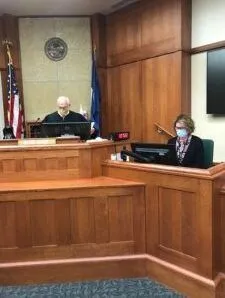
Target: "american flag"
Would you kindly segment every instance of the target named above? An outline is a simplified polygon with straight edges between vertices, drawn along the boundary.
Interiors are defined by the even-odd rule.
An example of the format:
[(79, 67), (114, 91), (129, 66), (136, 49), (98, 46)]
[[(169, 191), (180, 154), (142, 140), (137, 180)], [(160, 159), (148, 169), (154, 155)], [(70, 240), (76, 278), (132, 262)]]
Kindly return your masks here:
[(14, 136), (17, 138), (21, 138), (23, 134), (23, 112), (20, 100), (19, 90), (18, 89), (13, 65), (11, 61), (9, 61), (7, 70), (8, 72), (7, 84), (8, 98), (8, 104), (7, 109), (8, 123), (13, 129)]

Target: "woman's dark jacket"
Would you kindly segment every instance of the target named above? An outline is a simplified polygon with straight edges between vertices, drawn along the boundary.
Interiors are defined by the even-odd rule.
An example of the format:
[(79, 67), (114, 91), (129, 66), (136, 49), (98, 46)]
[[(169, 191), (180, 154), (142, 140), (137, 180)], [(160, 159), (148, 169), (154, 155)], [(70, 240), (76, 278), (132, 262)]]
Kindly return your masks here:
[[(204, 152), (203, 143), (201, 139), (199, 137), (192, 135), (192, 137), (190, 143), (183, 159), (181, 163), (179, 164), (177, 159), (177, 162), (179, 166), (180, 166), (196, 168), (204, 168)], [(176, 147), (176, 143), (177, 137), (172, 137), (168, 142), (168, 144), (172, 144)]]

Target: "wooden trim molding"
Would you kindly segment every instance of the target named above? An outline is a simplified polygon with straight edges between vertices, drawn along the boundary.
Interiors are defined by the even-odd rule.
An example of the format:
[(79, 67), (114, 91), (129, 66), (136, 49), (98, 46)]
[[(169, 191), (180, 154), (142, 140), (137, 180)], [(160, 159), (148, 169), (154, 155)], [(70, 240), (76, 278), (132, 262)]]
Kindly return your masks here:
[(216, 297), (223, 298), (225, 279), (224, 274), (220, 273), (213, 279), (209, 279), (193, 273), (166, 262), (147, 254), (133, 255), (86, 258), (74, 259), (67, 259), (32, 261), (28, 262), (0, 263), (0, 280), (2, 284), (7, 285), (38, 283), (61, 282), (102, 279), (121, 278), (146, 277), (158, 281), (191, 297), (195, 298), (202, 297), (207, 298)]
[(190, 54), (192, 55), (205, 52), (212, 50), (220, 49), (221, 48), (225, 48), (225, 40), (223, 41), (221, 41), (209, 44), (203, 46), (197, 47), (191, 49)]
[(7, 285), (18, 284), (43, 283), (56, 282), (60, 282), (86, 280), (108, 279), (117, 278), (146, 277), (146, 265), (145, 255), (135, 255), (133, 256), (118, 256), (90, 258), (70, 259), (63, 259), (43, 261), (44, 260), (38, 261), (7, 263), (0, 263), (0, 278), (1, 284)]

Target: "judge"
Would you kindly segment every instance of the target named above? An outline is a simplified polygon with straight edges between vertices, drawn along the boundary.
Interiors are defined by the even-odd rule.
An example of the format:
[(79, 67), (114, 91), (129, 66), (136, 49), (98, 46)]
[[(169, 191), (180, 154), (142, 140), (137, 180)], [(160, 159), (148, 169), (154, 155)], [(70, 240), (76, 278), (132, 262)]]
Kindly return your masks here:
[(64, 96), (60, 96), (57, 100), (57, 105), (58, 109), (57, 111), (47, 115), (43, 120), (42, 122), (45, 123), (64, 122), (85, 122), (87, 121), (85, 117), (84, 116), (80, 114), (70, 110), (70, 102), (69, 98)]
[[(64, 96), (60, 96), (57, 100), (57, 111), (47, 115), (43, 120), (42, 123), (55, 123), (60, 122), (58, 123), (67, 122), (87, 122), (87, 119), (81, 114), (70, 110), (70, 102), (69, 98)], [(90, 132), (90, 137), (94, 139), (97, 135), (97, 131), (95, 127), (93, 125)], [(45, 136), (47, 134), (42, 131), (42, 135)]]

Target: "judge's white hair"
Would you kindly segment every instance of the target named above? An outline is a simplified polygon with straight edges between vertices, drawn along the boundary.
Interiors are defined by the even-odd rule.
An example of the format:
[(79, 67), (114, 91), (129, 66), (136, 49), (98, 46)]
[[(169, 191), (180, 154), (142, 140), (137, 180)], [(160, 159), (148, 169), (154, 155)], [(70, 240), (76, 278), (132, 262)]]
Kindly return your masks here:
[(68, 97), (63, 96), (59, 96), (61, 97), (58, 97), (57, 102), (57, 106), (59, 106), (63, 104), (64, 105), (70, 105), (70, 101)]

